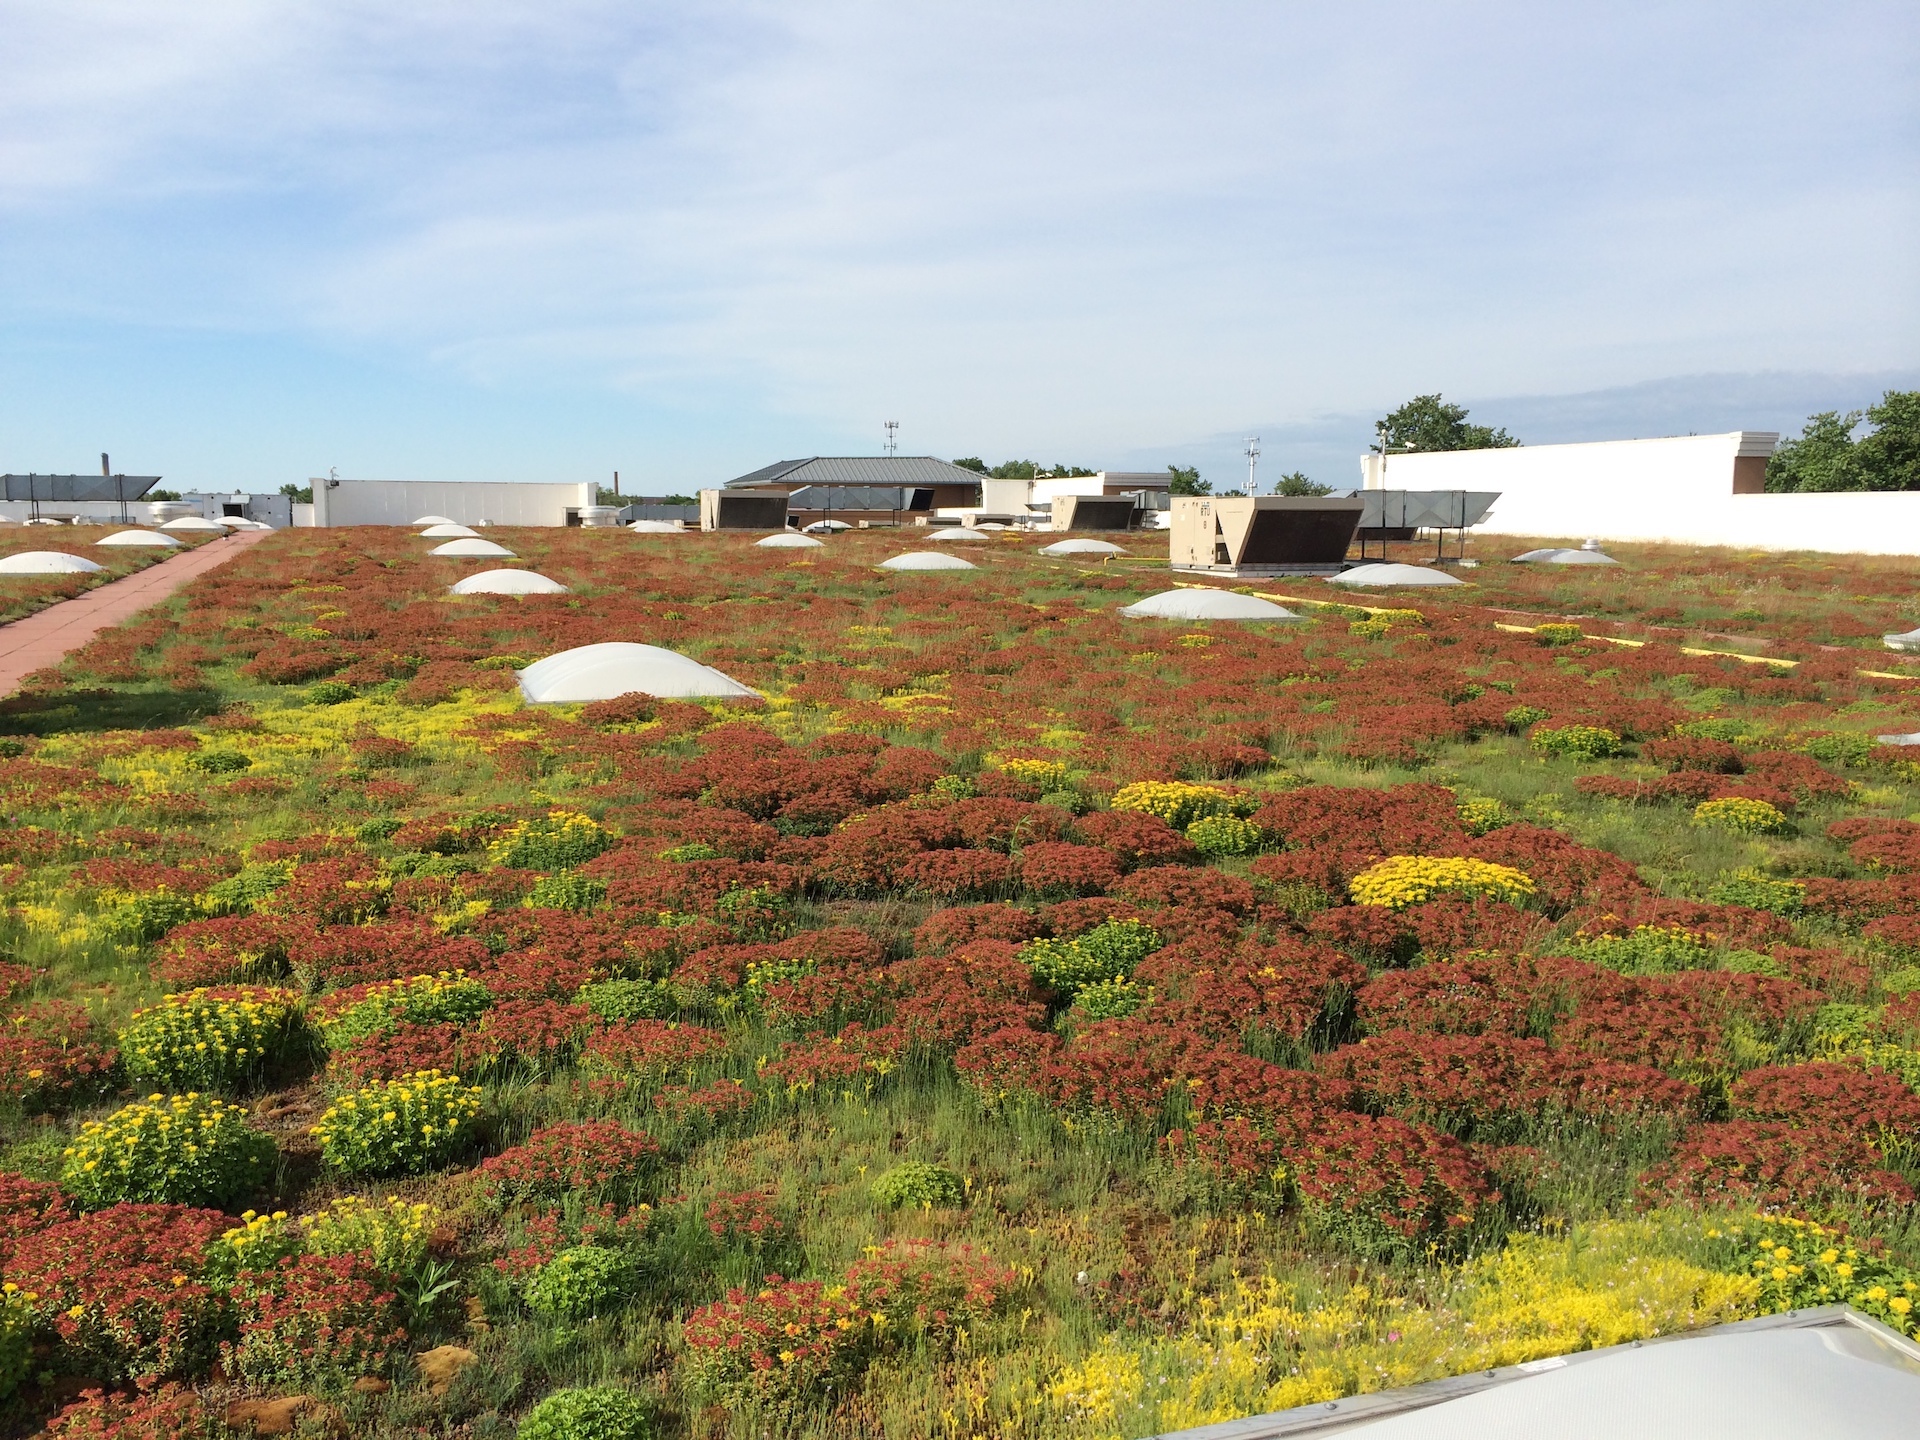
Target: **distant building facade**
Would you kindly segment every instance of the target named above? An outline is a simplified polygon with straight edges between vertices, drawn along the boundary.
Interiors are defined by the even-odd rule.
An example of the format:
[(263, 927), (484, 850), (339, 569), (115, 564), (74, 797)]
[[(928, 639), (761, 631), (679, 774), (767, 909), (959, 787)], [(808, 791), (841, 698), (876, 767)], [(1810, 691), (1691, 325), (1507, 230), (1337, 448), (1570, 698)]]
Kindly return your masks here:
[(600, 518), (586, 513), (601, 509), (597, 483), (414, 481), (334, 479), (313, 478), (313, 523), (318, 526), (377, 525), (408, 526), (423, 516), (436, 515), (462, 525), (569, 526)]
[(1410, 454), (1361, 457), (1365, 489), (1499, 491), (1481, 528), (1490, 533), (1528, 537), (1663, 542), (1765, 549), (1920, 555), (1920, 492), (1765, 494), (1765, 468), (1780, 439), (1775, 432), (1740, 432), (1638, 440)]

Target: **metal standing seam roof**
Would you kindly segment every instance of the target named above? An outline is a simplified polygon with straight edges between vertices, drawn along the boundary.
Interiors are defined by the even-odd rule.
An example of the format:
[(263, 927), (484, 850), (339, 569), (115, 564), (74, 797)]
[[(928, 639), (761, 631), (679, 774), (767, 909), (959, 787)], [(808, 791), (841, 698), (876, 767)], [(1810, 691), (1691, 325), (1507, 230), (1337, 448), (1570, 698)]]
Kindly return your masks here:
[(965, 484), (978, 484), (983, 477), (979, 473), (930, 456), (868, 456), (834, 457), (817, 456), (779, 462), (725, 482), (724, 488), (752, 488), (772, 484), (894, 487)]
[(35, 501), (60, 503), (102, 501), (131, 501), (139, 499), (160, 480), (159, 476), (98, 475), (0, 474), (0, 499), (11, 501)]
[(789, 511), (833, 511), (888, 510), (909, 511), (930, 509), (934, 491), (931, 486), (850, 486), (809, 484), (791, 492), (788, 497)]

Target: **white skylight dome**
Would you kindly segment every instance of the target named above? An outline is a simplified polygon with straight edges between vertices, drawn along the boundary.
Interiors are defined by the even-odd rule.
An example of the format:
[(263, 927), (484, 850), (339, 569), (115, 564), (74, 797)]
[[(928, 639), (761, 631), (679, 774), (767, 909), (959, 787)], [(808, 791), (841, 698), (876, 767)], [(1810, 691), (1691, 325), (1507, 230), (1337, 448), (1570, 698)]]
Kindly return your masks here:
[(1088, 538), (1074, 538), (1055, 542), (1041, 548), (1039, 554), (1051, 556), (1090, 555), (1120, 555), (1129, 553), (1121, 546), (1110, 542)]
[(436, 556), (459, 558), (516, 558), (513, 552), (501, 545), (478, 537), (450, 540), (432, 549), (429, 554)]
[(1567, 549), (1542, 557), (1541, 563), (1557, 565), (1593, 566), (1613, 566), (1621, 563), (1596, 548), (1583, 548), (1577, 549)]
[(162, 532), (224, 532), (226, 527), (220, 523), (197, 515), (189, 515), (167, 521), (156, 527)]
[(449, 587), (450, 593), (462, 595), (479, 594), (520, 595), (569, 593), (569, 587), (534, 571), (511, 569), (495, 569), (469, 575)]
[(759, 693), (718, 671), (671, 650), (630, 642), (606, 642), (579, 647), (550, 656), (518, 672), (522, 694), (529, 703), (589, 702), (637, 692), (660, 698), (754, 698)]
[(99, 572), (105, 567), (84, 557), (63, 552), (41, 551), (24, 551), (0, 558), (0, 574), (15, 575), (37, 575)]
[(952, 526), (934, 530), (929, 537), (933, 542), (956, 542), (989, 541), (992, 536), (981, 530), (967, 526)]
[(418, 538), (450, 539), (475, 537), (478, 533), (474, 529), (452, 522), (440, 522), (421, 531)]
[(1211, 588), (1183, 588), (1160, 593), (1119, 609), (1119, 614), (1133, 618), (1155, 618), (1191, 620), (1300, 621), (1302, 617), (1272, 602), (1257, 597)]
[(1536, 563), (1543, 562), (1566, 552), (1559, 548), (1552, 547), (1531, 550), (1512, 557), (1510, 563)]
[(909, 552), (881, 562), (877, 568), (899, 571), (970, 570), (978, 567), (958, 556), (940, 552)]
[(684, 528), (677, 522), (643, 519), (634, 521), (627, 527), (630, 531), (645, 534), (684, 534)]
[(768, 535), (754, 542), (755, 546), (761, 548), (820, 548), (825, 543), (813, 537), (792, 531), (788, 531)]
[(853, 528), (849, 522), (832, 519), (822, 519), (804, 527), (804, 533), (835, 533)]
[(1454, 576), (1433, 568), (1394, 563), (1374, 563), (1360, 566), (1337, 575), (1327, 577), (1329, 583), (1375, 587), (1403, 586), (1412, 587), (1460, 586), (1466, 583)]
[(425, 526), (456, 523), (447, 517), (439, 515), (426, 515), (415, 519), (412, 524), (418, 526)]
[(179, 546), (182, 542), (174, 536), (146, 530), (125, 530), (105, 537), (95, 543), (102, 546), (133, 547), (159, 547), (166, 548)]
[(1888, 648), (1903, 651), (1920, 651), (1920, 627), (1908, 632), (1883, 635), (1883, 643)]

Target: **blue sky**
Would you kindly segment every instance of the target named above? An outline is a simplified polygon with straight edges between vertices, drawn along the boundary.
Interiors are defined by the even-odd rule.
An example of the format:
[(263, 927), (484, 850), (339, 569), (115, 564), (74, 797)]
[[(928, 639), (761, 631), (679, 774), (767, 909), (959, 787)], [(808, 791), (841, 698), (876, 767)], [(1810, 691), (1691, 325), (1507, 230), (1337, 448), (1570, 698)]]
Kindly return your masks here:
[(1439, 390), (1531, 441), (1794, 425), (1811, 409), (1859, 406), (1920, 374), (1920, 13), (1911, 3), (1676, 4), (856, 3), (195, 4), (0, 1), (9, 73), (0, 102), (0, 467), (90, 470), (99, 452), (172, 484), (266, 488), (319, 472), (423, 478), (603, 479), (654, 492), (713, 482), (784, 456), (877, 451), (884, 419), (900, 420), (903, 451), (1132, 467), (1191, 462), (1230, 482), (1243, 434), (1262, 435), (1262, 468), (1348, 481), (1373, 417), (1411, 394)]

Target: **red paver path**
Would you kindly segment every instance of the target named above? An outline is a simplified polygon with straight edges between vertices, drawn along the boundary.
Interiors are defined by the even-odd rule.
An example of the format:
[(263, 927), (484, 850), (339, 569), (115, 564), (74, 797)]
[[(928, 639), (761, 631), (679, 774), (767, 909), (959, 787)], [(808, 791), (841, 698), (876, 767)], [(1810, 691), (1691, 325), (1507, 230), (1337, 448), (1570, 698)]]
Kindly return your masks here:
[(116, 625), (173, 594), (192, 580), (231, 559), (246, 548), (270, 535), (271, 531), (242, 531), (173, 555), (139, 571), (0, 627), (0, 697), (12, 694), (27, 674), (54, 665), (101, 630)]

